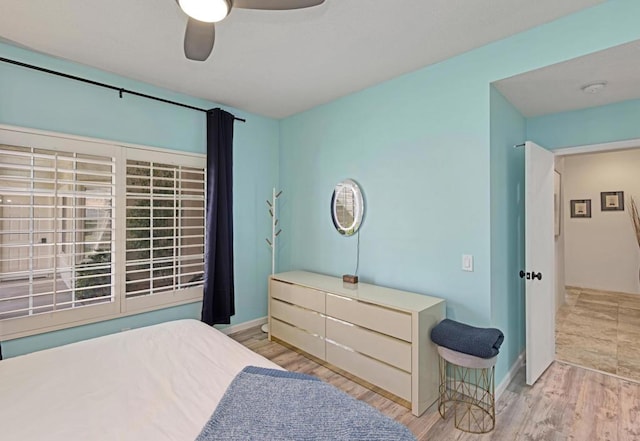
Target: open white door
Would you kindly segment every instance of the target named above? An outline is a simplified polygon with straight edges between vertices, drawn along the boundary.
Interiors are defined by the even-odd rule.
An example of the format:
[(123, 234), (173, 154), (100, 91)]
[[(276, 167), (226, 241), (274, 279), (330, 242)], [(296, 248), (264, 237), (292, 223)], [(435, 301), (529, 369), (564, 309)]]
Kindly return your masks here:
[(532, 386), (555, 359), (555, 260), (554, 235), (554, 154), (530, 141), (525, 143), (525, 270), (520, 272), (520, 276), (525, 278), (526, 334), (526, 383)]

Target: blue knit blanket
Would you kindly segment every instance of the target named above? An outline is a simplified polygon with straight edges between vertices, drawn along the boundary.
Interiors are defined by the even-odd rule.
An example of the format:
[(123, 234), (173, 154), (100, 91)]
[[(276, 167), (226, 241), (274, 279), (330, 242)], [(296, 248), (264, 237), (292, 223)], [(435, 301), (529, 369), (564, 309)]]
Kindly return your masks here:
[(415, 441), (415, 438), (407, 428), (382, 414), (364, 402), (355, 399), (331, 385), (323, 382), (312, 376), (290, 372), (249, 366), (239, 373), (230, 385), (210, 419), (206, 424), (196, 441), (311, 441), (352, 441), (357, 440), (380, 441)]
[(499, 349), (504, 339), (504, 335), (499, 329), (493, 328), (478, 328), (448, 319), (444, 319), (431, 330), (431, 340), (436, 344), (450, 349), (456, 351), (482, 358), (491, 358), (495, 356), (499, 353)]

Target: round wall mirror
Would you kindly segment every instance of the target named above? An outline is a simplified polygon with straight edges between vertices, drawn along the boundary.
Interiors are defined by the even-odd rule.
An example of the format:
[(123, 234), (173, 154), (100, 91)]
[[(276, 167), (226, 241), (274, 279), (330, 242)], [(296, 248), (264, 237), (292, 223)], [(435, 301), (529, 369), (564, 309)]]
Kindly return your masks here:
[(335, 227), (339, 233), (346, 236), (350, 236), (356, 233), (361, 225), (364, 213), (364, 203), (362, 194), (357, 183), (349, 178), (336, 185), (332, 196), (331, 209), (333, 222)]

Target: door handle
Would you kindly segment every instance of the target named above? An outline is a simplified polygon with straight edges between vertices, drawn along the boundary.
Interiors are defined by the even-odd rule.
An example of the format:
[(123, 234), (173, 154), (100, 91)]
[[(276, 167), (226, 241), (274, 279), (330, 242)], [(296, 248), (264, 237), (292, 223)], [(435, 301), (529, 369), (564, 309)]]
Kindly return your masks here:
[(520, 270), (519, 275), (520, 278), (525, 278), (526, 275), (526, 279), (529, 280), (531, 279), (531, 274), (530, 272), (526, 272), (526, 273), (522, 270)]
[(520, 270), (519, 275), (520, 278), (525, 278), (525, 276), (527, 280), (538, 279), (538, 280), (542, 280), (542, 273), (540, 272), (536, 273), (535, 271), (530, 273), (531, 272), (526, 272), (526, 273), (522, 270)]

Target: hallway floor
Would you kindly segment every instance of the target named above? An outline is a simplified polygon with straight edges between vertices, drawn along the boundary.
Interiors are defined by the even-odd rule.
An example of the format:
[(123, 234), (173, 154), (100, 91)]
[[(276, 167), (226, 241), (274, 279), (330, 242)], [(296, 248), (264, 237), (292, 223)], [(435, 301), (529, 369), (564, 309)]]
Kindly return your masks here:
[(559, 309), (556, 315), (556, 358), (559, 360), (609, 373), (640, 382), (640, 295), (618, 293), (571, 287), (566, 287), (566, 304)]

